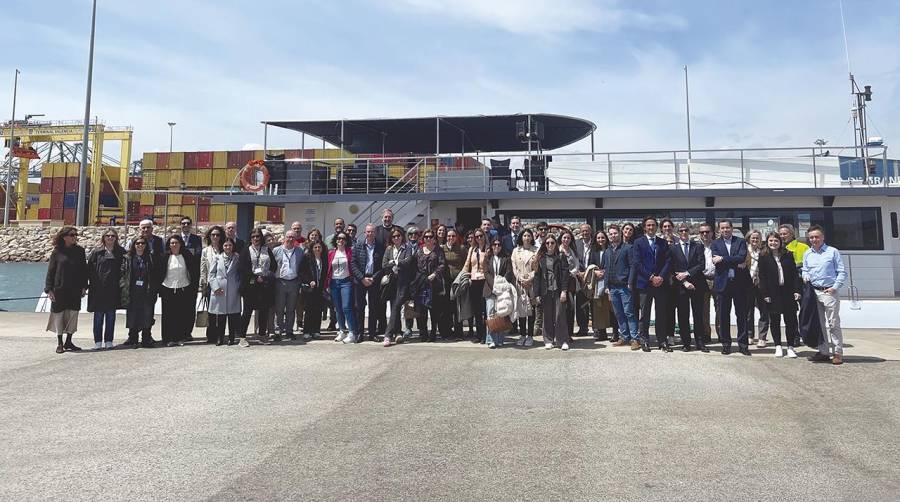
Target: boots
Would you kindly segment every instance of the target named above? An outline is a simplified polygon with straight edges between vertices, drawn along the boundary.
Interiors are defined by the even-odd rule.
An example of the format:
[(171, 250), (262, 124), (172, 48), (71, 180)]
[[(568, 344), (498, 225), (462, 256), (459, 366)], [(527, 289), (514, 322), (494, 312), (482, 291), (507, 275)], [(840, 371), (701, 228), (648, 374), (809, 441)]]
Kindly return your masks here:
[(231, 346), (234, 345), (235, 345), (235, 336), (233, 333), (228, 335), (228, 341), (227, 345)]
[(72, 334), (70, 334), (72, 333), (66, 334), (66, 340), (63, 346), (65, 350), (78, 352), (77, 351), (83, 350), (81, 348), (74, 345), (72, 341)]

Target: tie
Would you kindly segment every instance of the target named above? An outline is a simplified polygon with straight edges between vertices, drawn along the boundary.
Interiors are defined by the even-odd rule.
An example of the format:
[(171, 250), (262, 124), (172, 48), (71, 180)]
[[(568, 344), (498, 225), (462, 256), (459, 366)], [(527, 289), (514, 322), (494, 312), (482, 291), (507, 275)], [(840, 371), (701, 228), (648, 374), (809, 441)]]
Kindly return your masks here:
[(683, 243), (684, 256), (685, 256), (687, 262), (688, 257), (688, 253), (689, 243)]
[(651, 252), (652, 250), (654, 261), (656, 258), (656, 253), (657, 247), (655, 241), (655, 239), (652, 239), (648, 242), (650, 242)]

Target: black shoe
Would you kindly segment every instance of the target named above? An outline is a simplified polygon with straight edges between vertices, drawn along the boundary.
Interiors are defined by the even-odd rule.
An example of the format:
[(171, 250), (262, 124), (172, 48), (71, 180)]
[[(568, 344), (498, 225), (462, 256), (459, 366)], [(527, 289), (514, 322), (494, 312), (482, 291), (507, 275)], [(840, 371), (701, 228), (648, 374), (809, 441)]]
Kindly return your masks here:
[(154, 348), (156, 343), (156, 341), (151, 338), (150, 339), (146, 339), (141, 342), (141, 346), (144, 348)]
[(725, 355), (729, 355), (731, 352), (731, 348), (726, 346), (727, 347), (723, 347), (721, 354)]
[(662, 343), (664, 344), (660, 344), (660, 351), (669, 353), (673, 352), (672, 348), (670, 347), (668, 343)]
[(684, 352), (691, 352), (692, 350), (691, 345), (689, 344), (684, 344), (681, 350)]
[(184, 342), (190, 342), (195, 341), (195, 338), (190, 335), (188, 335), (181, 341)]
[(77, 352), (82, 350), (81, 348), (75, 345), (70, 341), (67, 341), (63, 346), (66, 351), (70, 351)]
[(216, 346), (221, 346), (225, 344), (226, 343), (222, 340), (220, 340), (215, 343)]
[(650, 348), (649, 344), (643, 343), (641, 345), (641, 350), (644, 352), (651, 352), (651, 348)]
[(273, 337), (274, 342), (280, 342), (282, 341), (282, 337), (281, 334), (275, 334)]
[(297, 336), (295, 334), (291, 334), (287, 336), (287, 339), (292, 341), (296, 341), (297, 340)]
[(698, 346), (698, 350), (699, 350), (704, 353), (708, 353), (710, 352), (706, 345), (700, 345), (702, 346)]
[(813, 355), (808, 357), (808, 360), (812, 362), (826, 362), (830, 361), (830, 356), (817, 352)]
[(332, 323), (329, 323), (326, 329), (326, 331), (335, 331), (336, 329), (336, 325), (334, 322), (330, 322)]
[(749, 349), (750, 348), (745, 347), (744, 348), (740, 348), (739, 351), (742, 354), (746, 356), (750, 356), (752, 355)]

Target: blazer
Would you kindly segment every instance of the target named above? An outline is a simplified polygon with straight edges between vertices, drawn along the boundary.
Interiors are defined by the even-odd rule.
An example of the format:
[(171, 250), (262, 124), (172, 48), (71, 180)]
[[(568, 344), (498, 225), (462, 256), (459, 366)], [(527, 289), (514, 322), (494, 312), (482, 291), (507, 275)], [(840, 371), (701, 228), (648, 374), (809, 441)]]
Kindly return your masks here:
[[(679, 292), (690, 293), (683, 285), (684, 282), (689, 282), (696, 288), (695, 291), (704, 292), (708, 289), (707, 283), (704, 275), (705, 261), (704, 247), (701, 243), (694, 241), (690, 241), (689, 243), (687, 256), (685, 255), (681, 241), (677, 241), (676, 243), (670, 246), (670, 262), (673, 282), (679, 286)], [(690, 275), (682, 281), (678, 281), (676, 273), (686, 272)]]
[(729, 281), (729, 270), (734, 270), (734, 280), (738, 287), (749, 287), (751, 283), (750, 276), (748, 268), (738, 268), (739, 265), (747, 261), (748, 250), (746, 241), (739, 237), (733, 236), (732, 240), (731, 253), (729, 253), (724, 241), (721, 237), (713, 241), (710, 247), (713, 256), (721, 256), (725, 259), (719, 263), (715, 265), (716, 269), (714, 279), (714, 284), (713, 288), (715, 292), (719, 293), (725, 290)]
[[(368, 253), (364, 237), (354, 245), (352, 251), (353, 258), (350, 263), (351, 274), (355, 283), (360, 283), (365, 276), (366, 264), (368, 257)], [(373, 268), (372, 275), (373, 277), (379, 273), (382, 268), (385, 251), (384, 247), (379, 245), (376, 239), (374, 243), (373, 262)]]
[(769, 297), (772, 301), (767, 304), (770, 311), (781, 313), (790, 313), (798, 311), (798, 304), (793, 295), (801, 293), (801, 287), (794, 257), (790, 251), (784, 251), (779, 259), (782, 266), (782, 273), (784, 281), (784, 285), (779, 285), (779, 278), (778, 267), (775, 256), (770, 252), (759, 258), (759, 297), (764, 298)]
[[(554, 274), (556, 279), (557, 285), (560, 291), (565, 291), (574, 292), (574, 278), (571, 276), (567, 257), (558, 252), (554, 257), (552, 268), (549, 272)], [(543, 257), (538, 259), (536, 272), (533, 285), (535, 297), (542, 297), (548, 294), (548, 285), (544, 276), (547, 272), (545, 261)], [(559, 301), (555, 299), (552, 301)]]
[(632, 247), (633, 260), (635, 268), (635, 284), (637, 289), (644, 290), (652, 287), (649, 280), (653, 276), (663, 277), (664, 281), (660, 287), (665, 286), (665, 280), (670, 273), (669, 248), (667, 241), (659, 236), (655, 237), (655, 241), (656, 251), (655, 255), (646, 236), (642, 236), (634, 240)]
[[(483, 290), (485, 298), (493, 294), (494, 282), (496, 276), (494, 272), (493, 261), (493, 255), (488, 259), (485, 271), (485, 282)], [(503, 277), (511, 284), (516, 284), (516, 280), (513, 271), (512, 262), (508, 256), (501, 256), (499, 264), (499, 275)]]
[(323, 292), (324, 294), (327, 270), (327, 256), (322, 256), (322, 267), (317, 267), (315, 256), (308, 250), (301, 264), (301, 272), (300, 274), (301, 284), (308, 286), (313, 282), (316, 283), (315, 287), (309, 287), (304, 290), (304, 298), (306, 309), (319, 308), (325, 303)]
[[(226, 267), (226, 255), (222, 253), (212, 258), (209, 266), (207, 282), (210, 288), (209, 305), (208, 309), (209, 313), (221, 315), (241, 313), (242, 305), (240, 288), (241, 284), (241, 274), (239, 264), (239, 255), (233, 253), (232, 262)], [(219, 289), (224, 290), (224, 294), (218, 296), (212, 293)]]
[[(274, 272), (276, 279), (285, 259), (289, 256), (289, 252), (282, 245), (273, 249), (272, 253), (275, 259), (276, 265)], [(304, 249), (295, 246), (293, 249), (293, 253), (294, 269), (297, 273), (298, 278), (300, 277), (300, 273), (303, 261), (304, 261)]]
[[(185, 247), (191, 251), (194, 255), (199, 256), (202, 252), (203, 246), (201, 236), (191, 233), (189, 234), (187, 239), (184, 239), (185, 243)], [(176, 234), (181, 236), (184, 238), (183, 234)]]
[(590, 265), (590, 255), (594, 254), (593, 246), (593, 242), (587, 244), (586, 245), (582, 239), (576, 239), (575, 244), (575, 253), (577, 258), (579, 262), (579, 271), (584, 272), (586, 268), (584, 258), (586, 251), (589, 255), (588, 262)]
[(607, 283), (607, 287), (623, 287), (634, 288), (635, 276), (634, 256), (632, 250), (632, 245), (624, 242), (619, 245), (618, 250), (614, 250), (612, 245), (608, 246), (603, 254), (602, 261), (600, 268), (606, 271), (605, 276)]

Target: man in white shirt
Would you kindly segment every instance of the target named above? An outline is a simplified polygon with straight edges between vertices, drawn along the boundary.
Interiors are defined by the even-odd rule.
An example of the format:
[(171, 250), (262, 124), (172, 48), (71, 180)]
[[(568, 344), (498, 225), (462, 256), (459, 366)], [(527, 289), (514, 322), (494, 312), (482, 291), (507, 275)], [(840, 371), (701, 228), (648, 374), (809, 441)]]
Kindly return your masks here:
[(300, 267), (303, 259), (303, 251), (296, 244), (296, 234), (292, 231), (288, 231), (284, 236), (282, 244), (273, 250), (276, 263), (275, 280), (275, 322), (279, 329), (274, 338), (276, 342), (280, 341), (283, 334), (290, 340), (296, 340), (293, 330), (296, 312), (297, 298), (299, 294), (300, 283), (299, 278)]
[[(710, 301), (716, 299), (713, 290), (713, 284), (715, 273), (715, 266), (712, 259), (711, 245), (715, 236), (712, 226), (708, 223), (704, 223), (699, 226), (699, 231), (700, 241), (704, 248), (704, 255), (705, 263), (703, 274), (707, 284), (705, 290), (702, 302), (702, 323), (703, 331), (698, 331), (695, 326), (696, 336), (702, 336), (704, 344), (711, 342)], [(718, 338), (719, 328), (718, 319), (716, 316), (715, 327)], [(716, 312), (718, 313), (718, 308), (716, 305)]]

